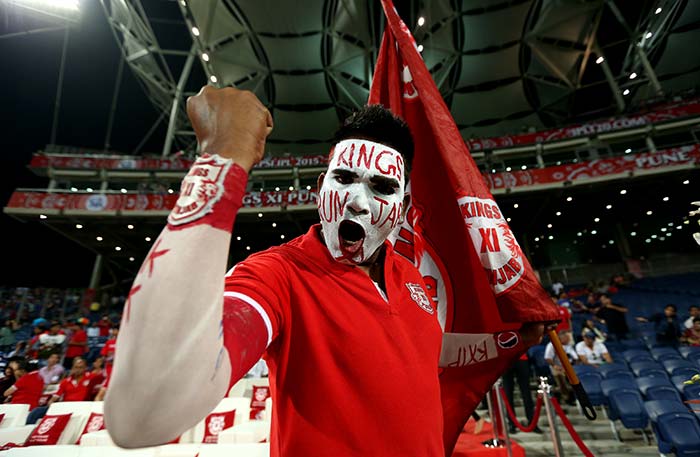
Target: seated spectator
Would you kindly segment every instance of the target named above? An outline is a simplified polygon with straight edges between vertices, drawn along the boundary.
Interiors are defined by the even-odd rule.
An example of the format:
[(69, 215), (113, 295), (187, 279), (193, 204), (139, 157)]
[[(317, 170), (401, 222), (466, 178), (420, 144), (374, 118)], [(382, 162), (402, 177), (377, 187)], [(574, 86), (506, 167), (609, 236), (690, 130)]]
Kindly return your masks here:
[(689, 316), (684, 322), (684, 327), (685, 329), (689, 329), (693, 328), (693, 323), (695, 318), (700, 317), (700, 307), (693, 305), (692, 304), (689, 308)]
[[(544, 357), (546, 362), (550, 365), (550, 369), (561, 395), (563, 401), (571, 405), (575, 403), (574, 393), (568, 381), (562, 364), (555, 352), (553, 344), (550, 341), (545, 348)], [(569, 330), (558, 331), (559, 338), (563, 346), (569, 360), (573, 365), (579, 361), (579, 356), (574, 348), (572, 335)]]
[(581, 362), (581, 363), (596, 366), (605, 363), (612, 363), (612, 359), (605, 345), (602, 343), (596, 341), (595, 333), (588, 331), (583, 334), (583, 341), (576, 344), (575, 348)]
[(40, 344), (39, 340), (40, 336), (46, 332), (46, 328), (42, 322), (39, 322), (37, 326), (36, 324), (33, 329), (33, 337), (29, 340), (26, 356), (30, 359), (37, 359), (39, 355)]
[(608, 327), (608, 336), (611, 340), (615, 339), (618, 341), (625, 339), (629, 331), (625, 315), (629, 311), (624, 307), (613, 303), (609, 295), (604, 293), (600, 295), (600, 300), (601, 306), (596, 312), (596, 317)]
[[(12, 360), (6, 365), (4, 372), (4, 377), (0, 378), (0, 392), (4, 394), (16, 381), (14, 374), (14, 372), (17, 366), (17, 360)], [(2, 402), (4, 403), (7, 399), (3, 394)]]
[(673, 346), (678, 346), (682, 332), (676, 314), (677, 310), (675, 305), (669, 304), (664, 309), (663, 313), (657, 313), (649, 317), (637, 317), (636, 319), (641, 322), (653, 322), (655, 326), (656, 341), (658, 345)]
[(691, 346), (700, 346), (700, 317), (695, 317), (693, 320), (693, 327), (685, 329), (683, 336), (681, 337), (681, 341), (685, 344)]
[(70, 324), (71, 335), (69, 337), (63, 366), (68, 370), (72, 368), (74, 358), (79, 357), (84, 357), (86, 352), (88, 351), (88, 345), (87, 334), (84, 328), (88, 322), (86, 318), (80, 318)]
[(583, 334), (590, 331), (594, 333), (596, 338), (596, 342), (604, 343), (607, 338), (607, 334), (602, 330), (596, 326), (594, 321), (591, 319), (586, 319), (582, 326), (581, 338)]
[(47, 359), (51, 353), (57, 352), (62, 353), (63, 351), (63, 346), (66, 341), (66, 335), (62, 332), (60, 323), (56, 321), (52, 322), (48, 332), (44, 333), (39, 336), (39, 353), (38, 357), (41, 361)]
[(8, 354), (8, 358), (19, 357), (24, 357), (26, 356), (27, 348), (27, 341), (21, 341), (16, 343), (14, 350), (12, 351)]
[(557, 304), (564, 307), (569, 308), (571, 307), (571, 300), (566, 292), (561, 292), (558, 296)]
[(106, 342), (100, 353), (104, 358), (105, 362), (105, 367), (107, 374), (108, 378), (110, 374), (113, 366), (114, 356), (116, 347), (116, 343), (119, 331), (119, 326), (109, 329), (110, 334), (110, 338)]
[(32, 424), (43, 417), (46, 413), (48, 409), (54, 402), (61, 401), (67, 402), (72, 401), (89, 401), (91, 397), (92, 386), (91, 381), (91, 374), (87, 370), (87, 363), (82, 357), (75, 357), (68, 377), (62, 380), (57, 391), (49, 400), (46, 406), (41, 406), (32, 410), (27, 420), (27, 424)]
[(15, 338), (14, 332), (15, 328), (14, 329), (13, 321), (7, 320), (4, 326), (0, 330), (0, 351), (6, 352), (11, 350), (16, 343)]
[(59, 364), (60, 358), (58, 353), (54, 352), (48, 356), (47, 360), (47, 364), (43, 367), (39, 369), (39, 373), (43, 380), (46, 385), (59, 383), (64, 373), (64, 367)]
[(556, 297), (552, 297), (553, 302), (557, 305), (557, 309), (561, 320), (555, 329), (557, 333), (561, 331), (571, 330), (571, 318), (572, 314), (569, 308), (565, 306), (558, 305), (558, 301)]
[(19, 360), (14, 371), (16, 382), (3, 393), (5, 397), (12, 397), (10, 403), (15, 404), (30, 404), (30, 410), (36, 408), (43, 393), (44, 385), (43, 378), (40, 376), (38, 371), (33, 371), (29, 372), (30, 366), (26, 360)]

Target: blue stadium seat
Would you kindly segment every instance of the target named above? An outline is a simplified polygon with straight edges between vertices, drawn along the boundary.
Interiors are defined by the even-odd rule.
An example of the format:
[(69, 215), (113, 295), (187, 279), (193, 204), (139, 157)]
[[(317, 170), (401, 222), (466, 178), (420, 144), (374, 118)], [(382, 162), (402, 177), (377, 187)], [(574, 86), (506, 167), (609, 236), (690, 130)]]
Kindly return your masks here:
[[(643, 429), (647, 428), (649, 420), (648, 416), (644, 407), (644, 403), (641, 395), (638, 390), (627, 387), (614, 390), (614, 394), (609, 396), (610, 405), (610, 409), (619, 419), (625, 427), (629, 429)], [(609, 416), (611, 420), (614, 417)]]
[(601, 388), (602, 376), (596, 371), (589, 371), (578, 374), (579, 379), (587, 394), (591, 402), (595, 406), (597, 406), (606, 404), (606, 399)]
[(584, 373), (594, 372), (598, 373), (598, 371), (595, 367), (591, 365), (582, 364), (578, 364), (573, 366), (574, 370), (579, 376)]
[(645, 396), (647, 400), (657, 400), (677, 402), (681, 402), (682, 399), (678, 391), (674, 387), (670, 385), (662, 386), (650, 387), (647, 391)]
[(678, 350), (681, 355), (685, 358), (688, 359), (691, 354), (696, 354), (700, 355), (700, 346), (681, 346)]
[(657, 368), (647, 368), (640, 370), (638, 377), (660, 376), (663, 377), (667, 379), (670, 377), (669, 376), (665, 370), (661, 367)]
[(622, 363), (603, 363), (605, 364), (598, 365), (598, 369), (605, 379), (608, 372), (622, 371), (627, 372), (630, 371), (626, 364)]
[(630, 383), (629, 380), (620, 378), (614, 378), (612, 379), (606, 379), (602, 380), (601, 385), (601, 390), (605, 396), (609, 398), (611, 393), (617, 390), (621, 389), (630, 388), (631, 385), (634, 385), (634, 383)]
[(644, 404), (645, 409), (651, 421), (656, 422), (661, 415), (673, 413), (688, 413), (688, 408), (683, 403), (661, 400), (656, 400), (652, 401), (646, 401)]
[(655, 360), (660, 361), (665, 360), (669, 358), (677, 358), (681, 359), (682, 357), (678, 351), (674, 348), (670, 347), (655, 347), (651, 348), (650, 352), (652, 356)]
[(638, 361), (647, 360), (654, 360), (648, 350), (642, 349), (629, 349), (623, 352), (623, 357), (626, 362), (630, 363)]
[[(692, 371), (700, 372), (700, 370), (696, 364), (687, 360), (681, 359), (671, 359), (660, 362), (668, 373), (673, 376), (687, 373), (687, 370), (683, 372), (679, 371), (682, 369), (689, 369)], [(689, 376), (692, 377), (692, 374)]]
[(671, 381), (673, 385), (674, 385), (679, 392), (684, 392), (685, 385), (685, 381), (687, 381), (691, 378), (685, 375), (676, 375), (671, 377)]
[(620, 379), (626, 381), (630, 385), (634, 384), (635, 377), (632, 372), (628, 371), (619, 370), (609, 371), (604, 374), (604, 380), (615, 379)]
[[(684, 385), (683, 393), (684, 397), (688, 400), (700, 400), (700, 384), (691, 384), (689, 385)], [(691, 406), (695, 409), (700, 409), (700, 404), (696, 404)]]
[(646, 346), (645, 342), (641, 339), (629, 339), (627, 340), (622, 340), (621, 342), (624, 348), (628, 349), (626, 350), (633, 349), (640, 349), (642, 350), (646, 348)]
[(700, 366), (700, 351), (693, 351), (686, 354), (685, 357), (687, 360), (692, 362), (699, 366)]
[(663, 377), (654, 376), (652, 377), (645, 377), (637, 378), (636, 381), (637, 386), (641, 393), (646, 396), (648, 388), (659, 387), (669, 387), (674, 388), (674, 386), (667, 378)]
[[(666, 453), (673, 452), (678, 457), (700, 456), (700, 425), (696, 417), (689, 413), (682, 413), (678, 412), (658, 416), (656, 423), (656, 427), (658, 431), (657, 440), (659, 444), (659, 451)], [(669, 445), (670, 449), (666, 452), (662, 451), (662, 444)]]
[(653, 361), (634, 361), (629, 364), (631, 370), (635, 375), (635, 376), (639, 377), (642, 370), (651, 369), (663, 369), (662, 365), (652, 360)]

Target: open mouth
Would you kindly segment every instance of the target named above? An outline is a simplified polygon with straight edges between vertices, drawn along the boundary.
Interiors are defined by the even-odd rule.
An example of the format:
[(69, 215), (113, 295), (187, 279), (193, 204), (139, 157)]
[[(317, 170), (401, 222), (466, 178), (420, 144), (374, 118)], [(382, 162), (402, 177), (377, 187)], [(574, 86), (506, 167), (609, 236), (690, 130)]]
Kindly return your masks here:
[(365, 237), (364, 229), (358, 223), (346, 220), (340, 223), (338, 231), (340, 246), (343, 250), (353, 253), (358, 251), (362, 245)]

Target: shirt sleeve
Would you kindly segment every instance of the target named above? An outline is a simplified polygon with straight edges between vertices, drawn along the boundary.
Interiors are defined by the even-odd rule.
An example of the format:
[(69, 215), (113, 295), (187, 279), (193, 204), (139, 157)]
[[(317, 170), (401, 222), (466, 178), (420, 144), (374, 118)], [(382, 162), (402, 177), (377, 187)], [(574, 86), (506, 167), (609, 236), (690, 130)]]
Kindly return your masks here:
[[(224, 296), (240, 299), (248, 304), (258, 312), (264, 321), (267, 331), (267, 339), (268, 347), (282, 331), (288, 313), (290, 297), (289, 279), (284, 257), (274, 252), (265, 252), (250, 257), (237, 265), (226, 275)], [(224, 300), (224, 321), (227, 314), (227, 305), (230, 301)]]
[(544, 356), (545, 359), (554, 359), (554, 349), (552, 344), (550, 343), (548, 343), (545, 349)]
[(60, 382), (58, 390), (52, 395), (54, 395), (60, 397), (64, 395), (65, 393), (65, 384), (67, 380), (68, 379), (64, 379), (64, 380)]

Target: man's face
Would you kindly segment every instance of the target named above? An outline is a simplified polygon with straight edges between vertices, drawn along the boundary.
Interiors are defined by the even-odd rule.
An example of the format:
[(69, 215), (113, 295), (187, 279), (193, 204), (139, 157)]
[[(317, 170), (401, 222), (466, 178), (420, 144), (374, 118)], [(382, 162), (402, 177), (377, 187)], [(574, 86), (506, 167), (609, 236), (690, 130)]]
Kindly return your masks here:
[(564, 345), (566, 345), (570, 343), (571, 338), (571, 334), (567, 332), (563, 332), (565, 333), (560, 334), (560, 342)]
[(700, 308), (696, 307), (691, 307), (689, 311), (691, 317), (696, 317), (700, 316)]
[(693, 322), (693, 328), (696, 332), (700, 332), (700, 321), (696, 321), (698, 322)]
[(59, 332), (60, 328), (60, 325), (52, 325), (50, 329), (50, 333), (53, 335), (55, 335)]
[(48, 357), (47, 362), (47, 364), (51, 366), (52, 366), (58, 363), (59, 359), (59, 356), (56, 354), (52, 354)]
[(81, 376), (83, 375), (85, 371), (87, 366), (85, 361), (82, 359), (76, 359), (73, 364), (72, 369), (72, 374), (75, 376)]
[(334, 148), (327, 172), (323, 178), (319, 193), (318, 208), (325, 242), (331, 254), (336, 260), (350, 264), (360, 264), (367, 261), (383, 243), (402, 218), (405, 180), (403, 157), (396, 150), (378, 143), (359, 139), (350, 139), (339, 142)]
[(584, 336), (583, 340), (587, 346), (592, 348), (594, 344), (595, 338), (594, 336)]
[(609, 297), (605, 296), (601, 296), (600, 301), (602, 305), (607, 306), (612, 303)]
[(676, 312), (674, 308), (670, 306), (668, 306), (664, 308), (664, 313), (666, 317), (674, 317)]

